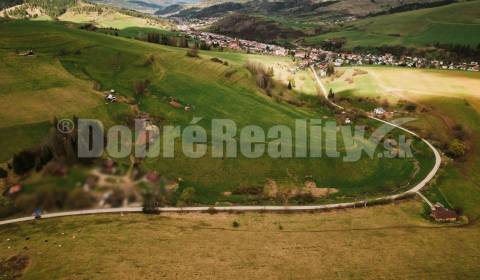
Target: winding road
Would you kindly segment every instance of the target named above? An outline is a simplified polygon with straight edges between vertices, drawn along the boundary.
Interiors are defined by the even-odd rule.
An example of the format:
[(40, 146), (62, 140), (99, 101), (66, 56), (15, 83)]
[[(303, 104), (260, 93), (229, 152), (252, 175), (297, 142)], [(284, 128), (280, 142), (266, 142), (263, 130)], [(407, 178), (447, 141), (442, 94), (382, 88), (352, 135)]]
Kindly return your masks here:
[[(435, 164), (433, 168), (424, 179), (412, 188), (402, 193), (366, 200), (345, 203), (341, 203), (320, 205), (298, 206), (236, 206), (214, 207), (166, 207), (158, 208), (159, 212), (208, 212), (212, 211), (225, 212), (233, 211), (234, 212), (261, 211), (277, 212), (310, 211), (360, 207), (364, 207), (379, 201), (391, 201), (417, 194), (432, 208), (432, 203), (424, 196), (420, 192), (434, 177), (439, 169), (441, 164), (441, 156), (437, 149), (429, 142), (415, 133), (407, 129), (390, 122), (385, 121), (374, 117), (369, 118), (392, 126), (402, 130), (422, 140), (433, 152), (435, 156)], [(59, 217), (113, 213), (142, 213), (142, 207), (125, 207), (121, 208), (95, 209), (74, 211), (52, 213), (42, 215), (42, 219)], [(325, 98), (331, 105), (340, 109), (345, 109), (341, 106), (334, 103), (328, 99), (326, 90), (313, 67), (311, 69), (317, 83), (321, 89)], [(0, 221), (0, 225), (4, 225), (35, 220), (33, 216)]]

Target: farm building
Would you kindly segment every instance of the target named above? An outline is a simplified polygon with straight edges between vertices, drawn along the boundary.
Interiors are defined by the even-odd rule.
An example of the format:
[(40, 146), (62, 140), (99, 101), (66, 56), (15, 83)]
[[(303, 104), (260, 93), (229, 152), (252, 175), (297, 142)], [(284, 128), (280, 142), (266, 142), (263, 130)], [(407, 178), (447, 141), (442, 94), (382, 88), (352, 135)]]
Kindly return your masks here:
[(385, 114), (386, 112), (386, 110), (384, 108), (380, 107), (376, 108), (373, 111), (374, 114), (378, 116), (381, 116)]
[(15, 194), (21, 191), (22, 190), (22, 186), (19, 184), (17, 184), (9, 188), (8, 194), (9, 193), (11, 195)]
[(433, 208), (431, 214), (430, 214), (433, 219), (438, 222), (455, 222), (458, 218), (458, 216), (455, 211), (448, 209), (441, 205), (436, 204)]
[(183, 105), (178, 102), (174, 100), (171, 100), (169, 103), (171, 106), (177, 109), (183, 107), (181, 106)]

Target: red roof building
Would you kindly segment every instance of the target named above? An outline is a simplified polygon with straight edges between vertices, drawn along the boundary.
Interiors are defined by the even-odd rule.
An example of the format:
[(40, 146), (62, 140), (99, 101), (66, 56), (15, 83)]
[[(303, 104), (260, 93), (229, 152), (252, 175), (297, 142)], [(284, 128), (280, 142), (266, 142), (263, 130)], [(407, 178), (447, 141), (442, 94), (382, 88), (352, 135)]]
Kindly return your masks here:
[(458, 217), (458, 216), (455, 211), (446, 208), (441, 206), (434, 206), (434, 207), (431, 213), (431, 216), (435, 221), (440, 222), (453, 222), (457, 221)]

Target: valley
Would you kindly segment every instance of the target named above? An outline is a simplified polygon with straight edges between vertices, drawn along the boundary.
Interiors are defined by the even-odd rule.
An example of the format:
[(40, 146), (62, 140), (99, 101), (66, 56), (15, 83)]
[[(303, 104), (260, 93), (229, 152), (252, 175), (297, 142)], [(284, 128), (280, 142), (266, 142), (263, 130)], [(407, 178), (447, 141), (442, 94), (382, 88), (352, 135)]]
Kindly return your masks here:
[[(255, 278), (396, 279), (478, 279), (480, 197), (479, 180), (480, 156), (477, 145), (480, 138), (479, 1), (232, 1), (115, 1), (25, 0), (4, 2), (0, 10), (0, 86), (0, 279), (62, 279)], [(96, 155), (82, 156), (82, 151), (91, 151), (101, 149)]]

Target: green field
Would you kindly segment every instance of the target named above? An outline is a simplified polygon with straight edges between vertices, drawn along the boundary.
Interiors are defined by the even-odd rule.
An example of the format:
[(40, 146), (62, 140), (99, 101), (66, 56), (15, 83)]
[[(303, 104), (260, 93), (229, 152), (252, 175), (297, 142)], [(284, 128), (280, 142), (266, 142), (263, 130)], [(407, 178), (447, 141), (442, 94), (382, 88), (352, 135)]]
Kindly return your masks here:
[[(103, 90), (115, 89), (127, 102), (132, 103), (134, 98), (134, 83), (146, 79), (151, 82), (148, 96), (137, 98), (138, 108), (160, 120), (159, 125), (173, 124), (187, 126), (194, 116), (203, 118), (200, 124), (209, 127), (209, 120), (216, 118), (226, 118), (234, 120), (239, 128), (252, 123), (267, 128), (280, 123), (293, 128), (295, 119), (327, 118), (332, 120), (332, 113), (324, 107), (297, 107), (272, 99), (259, 90), (250, 74), (243, 66), (243, 61), (248, 59), (265, 61), (266, 65), (275, 59), (271, 57), (236, 54), (202, 52), (199, 59), (187, 57), (185, 49), (168, 47), (66, 27), (60, 23), (49, 22), (5, 21), (0, 24), (1, 71), (2, 75), (0, 94), (0, 127), (5, 127), (5, 131), (23, 137), (20, 141), (5, 141), (8, 146), (2, 149), (1, 158), (7, 159), (20, 149), (34, 145), (47, 127), (31, 132), (38, 136), (25, 139), (30, 133), (23, 132), (25, 125), (51, 120), (54, 116), (63, 117), (77, 116), (100, 119), (108, 125), (124, 123), (132, 113), (132, 107), (124, 103), (104, 104), (101, 92), (94, 90), (94, 82)], [(248, 159), (241, 156), (237, 159), (217, 159), (207, 156), (197, 159), (189, 159), (181, 154), (179, 145), (177, 156), (173, 159), (147, 159), (144, 163), (145, 170), (155, 170), (170, 179), (183, 178), (185, 187), (195, 187), (195, 203), (212, 204), (217, 202), (252, 203), (249, 195), (233, 195), (225, 198), (222, 193), (246, 186), (262, 188), (267, 179), (273, 179), (281, 186), (302, 185), (304, 176), (312, 176), (318, 187), (335, 188), (340, 192), (317, 202), (350, 200), (359, 195), (363, 197), (396, 192), (410, 187), (432, 168), (433, 160), (431, 153), (423, 143), (418, 142), (414, 145), (415, 159), (374, 159), (364, 158), (354, 163), (344, 163), (342, 158), (276, 159), (265, 156), (258, 159)], [(167, 96), (172, 96), (184, 103), (192, 104), (196, 110), (188, 112), (174, 108), (168, 104)], [(35, 56), (25, 57), (16, 55), (15, 50), (32, 49), (36, 52)], [(230, 62), (229, 66), (209, 61), (211, 57), (219, 57)], [(154, 56), (154, 63), (145, 64), (149, 56)], [(420, 172), (415, 172), (416, 160), (420, 165)], [(301, 92), (292, 92), (291, 95), (301, 98)], [(339, 151), (344, 149), (340, 141)]]
[(99, 27), (122, 29), (133, 27), (138, 27), (162, 29), (168, 27), (168, 23), (166, 21), (156, 20), (129, 15), (115, 9), (109, 8), (102, 6), (104, 10), (100, 13), (96, 12), (80, 12), (70, 9), (58, 18), (62, 21), (66, 21), (78, 23), (91, 23)]
[[(401, 115), (417, 118), (407, 126), (426, 138), (443, 151), (454, 138), (454, 128), (460, 124), (465, 131), (466, 157), (455, 160), (444, 157), (439, 176), (422, 192), (434, 202), (438, 201), (463, 213), (462, 223), (438, 224), (429, 219), (424, 203), (417, 198), (388, 205), (323, 212), (287, 214), (273, 213), (162, 214), (158, 215), (126, 214), (98, 215), (57, 218), (0, 226), (0, 279), (218, 279), (478, 279), (480, 275), (480, 184), (480, 152), (477, 146), (480, 140), (480, 73), (385, 67), (340, 67), (334, 76), (323, 81), (342, 105), (369, 110), (388, 100), (389, 110), (399, 110)], [(171, 124), (185, 126), (195, 117), (202, 117), (200, 124), (205, 125), (213, 118), (230, 118), (240, 126), (254, 124), (264, 127), (280, 124), (291, 126), (296, 118), (335, 119), (335, 113), (315, 102), (299, 107), (267, 95), (256, 86), (255, 79), (244, 67), (246, 61), (259, 61), (274, 68), (274, 78), (280, 83), (273, 92), (275, 96), (284, 89), (288, 73), (283, 66), (291, 64), (287, 58), (220, 52), (200, 52), (200, 58), (186, 57), (186, 49), (168, 47), (79, 29), (76, 25), (57, 22), (44, 22), (0, 20), (0, 163), (6, 162), (16, 153), (41, 143), (51, 128), (51, 119), (75, 116), (101, 119), (107, 127), (119, 124), (125, 125), (137, 109), (150, 114), (159, 126)], [(282, 186), (299, 185), (305, 176), (312, 176), (318, 187), (337, 188), (339, 193), (318, 199), (314, 203), (350, 201), (366, 197), (400, 192), (425, 176), (433, 164), (432, 153), (423, 145), (414, 141), (415, 160), (364, 159), (354, 163), (345, 163), (340, 159), (274, 159), (267, 157), (256, 159), (215, 159), (208, 156), (192, 160), (181, 155), (178, 146), (176, 159), (149, 159), (142, 163), (145, 170), (155, 170), (170, 179), (183, 178), (182, 186), (195, 188), (194, 205), (275, 203), (247, 195), (222, 196), (223, 192), (235, 190), (239, 187), (263, 186), (269, 177)], [(51, 188), (69, 190), (82, 186), (90, 166), (76, 166), (62, 179), (36, 171), (22, 181), (26, 194)], [(297, 87), (287, 95), (304, 100), (315, 98), (315, 88), (306, 71), (295, 74)], [(196, 107), (192, 112), (176, 109), (168, 104), (168, 95)], [(147, 95), (139, 97), (134, 94), (134, 84), (145, 79), (151, 82)], [(120, 102), (106, 105), (103, 92), (113, 88), (119, 94)], [(133, 37), (145, 31), (139, 27), (120, 31), (124, 37)], [(417, 111), (409, 113), (402, 112), (404, 102), (417, 105)], [(35, 56), (24, 57), (17, 54), (28, 49), (34, 50)], [(213, 57), (227, 61), (228, 65), (211, 61)], [(24, 262), (8, 262), (13, 257), (20, 257)], [(454, 5), (475, 5), (479, 2), (467, 2)], [(340, 150), (349, 148), (340, 143)], [(362, 121), (371, 126), (377, 123)]]
[(475, 48), (480, 42), (480, 1), (469, 1), (444, 6), (368, 18), (348, 23), (337, 31), (324, 34), (312, 37), (305, 38), (305, 44), (310, 45), (317, 45), (322, 41), (333, 38), (347, 38), (347, 48), (351, 48), (357, 46), (369, 46), (373, 47), (385, 45), (398, 45), (416, 47), (437, 43), (456, 44), (470, 45)]

